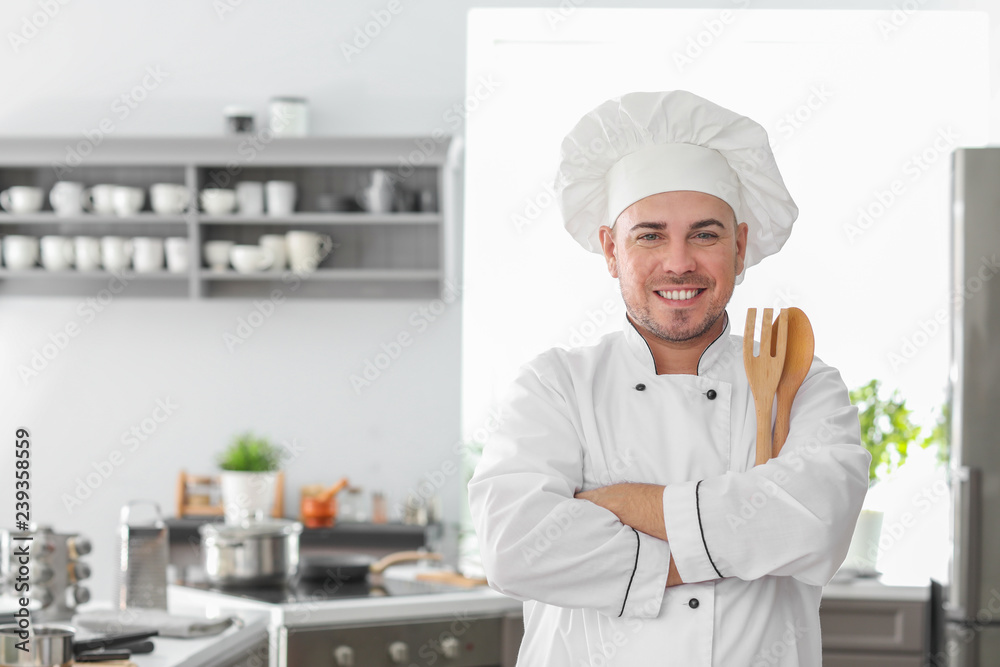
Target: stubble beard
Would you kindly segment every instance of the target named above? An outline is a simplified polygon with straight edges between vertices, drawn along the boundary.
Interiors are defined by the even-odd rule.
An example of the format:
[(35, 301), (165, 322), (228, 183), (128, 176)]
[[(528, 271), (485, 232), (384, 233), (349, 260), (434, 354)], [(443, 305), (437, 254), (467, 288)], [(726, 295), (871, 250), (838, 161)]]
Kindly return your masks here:
[[(673, 343), (683, 343), (702, 336), (709, 332), (723, 314), (733, 292), (731, 287), (728, 294), (718, 294), (710, 306), (702, 322), (691, 322), (691, 313), (678, 311), (673, 316), (674, 326), (668, 331), (653, 315), (648, 301), (656, 296), (650, 296), (644, 301), (640, 298), (636, 298), (627, 291), (620, 281), (620, 288), (627, 312), (634, 322), (661, 340)], [(716, 286), (715, 280), (710, 282), (706, 287), (706, 292), (712, 293)], [(647, 290), (642, 294), (650, 294)]]

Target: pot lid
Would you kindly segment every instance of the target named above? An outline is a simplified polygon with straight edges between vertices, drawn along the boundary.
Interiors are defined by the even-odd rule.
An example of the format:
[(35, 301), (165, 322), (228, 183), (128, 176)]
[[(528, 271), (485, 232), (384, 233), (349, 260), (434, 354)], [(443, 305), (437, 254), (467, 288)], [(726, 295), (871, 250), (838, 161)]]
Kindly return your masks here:
[(277, 537), (285, 535), (299, 535), (303, 529), (303, 525), (298, 521), (282, 519), (266, 519), (259, 521), (245, 521), (238, 524), (208, 523), (201, 525), (198, 530), (203, 538), (226, 540), (239, 540), (252, 537)]

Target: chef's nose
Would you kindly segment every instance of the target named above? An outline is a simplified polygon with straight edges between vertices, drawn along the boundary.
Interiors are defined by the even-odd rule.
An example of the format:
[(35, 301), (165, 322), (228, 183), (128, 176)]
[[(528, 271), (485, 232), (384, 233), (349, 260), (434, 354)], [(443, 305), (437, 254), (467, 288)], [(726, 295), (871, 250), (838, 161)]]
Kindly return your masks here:
[(666, 272), (681, 274), (696, 270), (696, 264), (694, 255), (688, 244), (684, 243), (669, 243), (664, 245), (660, 259), (662, 269)]

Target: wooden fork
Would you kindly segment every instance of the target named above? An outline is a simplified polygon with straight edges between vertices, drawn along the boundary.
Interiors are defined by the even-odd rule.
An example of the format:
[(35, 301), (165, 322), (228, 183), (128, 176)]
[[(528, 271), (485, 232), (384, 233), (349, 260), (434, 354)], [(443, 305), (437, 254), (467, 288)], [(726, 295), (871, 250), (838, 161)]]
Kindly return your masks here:
[(773, 345), (772, 332), (773, 308), (764, 308), (758, 357), (754, 355), (754, 334), (757, 308), (748, 309), (743, 347), (745, 369), (754, 399), (756, 412), (757, 430), (755, 466), (767, 462), (771, 456), (772, 448), (772, 428), (771, 419), (774, 397), (782, 372), (786, 351), (788, 329), (786, 309), (781, 309), (777, 322), (777, 345)]

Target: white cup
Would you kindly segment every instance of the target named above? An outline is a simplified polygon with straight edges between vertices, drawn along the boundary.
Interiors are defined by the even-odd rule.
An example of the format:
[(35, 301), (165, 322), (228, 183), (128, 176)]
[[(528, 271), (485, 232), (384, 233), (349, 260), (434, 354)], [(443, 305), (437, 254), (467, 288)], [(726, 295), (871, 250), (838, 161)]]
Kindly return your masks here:
[(224, 215), (232, 212), (236, 203), (236, 195), (235, 191), (231, 189), (215, 188), (207, 188), (201, 191), (200, 200), (201, 206), (206, 212), (212, 215)]
[(134, 215), (140, 211), (145, 203), (145, 190), (141, 188), (125, 186), (117, 186), (113, 193), (113, 207), (116, 214), (121, 217), (125, 217)]
[(39, 252), (38, 238), (32, 236), (18, 235), (6, 235), (3, 240), (3, 257), (4, 263), (8, 269), (17, 270), (32, 268), (38, 260)]
[(234, 244), (232, 240), (214, 240), (206, 242), (203, 246), (205, 263), (214, 271), (226, 271), (229, 265), (230, 251)]
[(14, 213), (32, 213), (40, 211), (43, 203), (43, 194), (40, 188), (29, 186), (14, 186), (4, 191), (0, 192), (0, 207), (9, 212)]
[(100, 241), (97, 237), (77, 236), (75, 239), (75, 265), (78, 270), (87, 271), (98, 270), (101, 265), (101, 246)]
[(84, 183), (67, 181), (60, 181), (55, 183), (49, 193), (49, 201), (56, 215), (61, 216), (75, 216), (83, 213), (84, 195)]
[(254, 273), (269, 269), (272, 265), (274, 261), (274, 254), (270, 249), (255, 245), (234, 245), (230, 250), (230, 260), (235, 270), (240, 273)]
[(318, 265), (334, 247), (331, 236), (309, 231), (294, 230), (286, 233), (286, 239), (290, 266), (293, 271), (300, 273), (314, 271)]
[(278, 216), (291, 214), (294, 210), (295, 206), (297, 188), (295, 183), (290, 181), (268, 181), (266, 184), (266, 202), (268, 215), (273, 216)]
[(273, 255), (274, 260), (270, 268), (273, 271), (282, 271), (288, 267), (288, 253), (286, 235), (282, 234), (267, 234), (261, 236), (259, 240), (259, 245), (271, 251)]
[(74, 261), (74, 243), (72, 238), (58, 235), (48, 235), (42, 237), (40, 242), (41, 248), (41, 262), (43, 267), (48, 270), (58, 271), (72, 268)]
[(110, 184), (98, 184), (84, 191), (84, 209), (100, 215), (109, 215), (115, 213), (114, 194), (118, 186)]
[(136, 237), (132, 239), (134, 251), (133, 254), (133, 264), (134, 268), (137, 273), (148, 273), (162, 271), (164, 263), (164, 243), (162, 238), (156, 237)]
[(162, 215), (176, 215), (182, 213), (187, 207), (190, 201), (190, 196), (188, 190), (184, 185), (172, 183), (155, 183), (150, 188), (150, 200), (153, 211)]
[(261, 215), (264, 211), (264, 187), (261, 182), (247, 181), (236, 184), (236, 195), (238, 211), (240, 215)]
[(187, 237), (168, 237), (165, 242), (165, 246), (166, 262), (168, 271), (172, 273), (183, 273), (188, 270), (189, 262), (189, 245)]
[(106, 236), (101, 238), (101, 248), (102, 264), (105, 269), (111, 271), (121, 271), (130, 266), (134, 248), (132, 241), (123, 237), (117, 236)]

